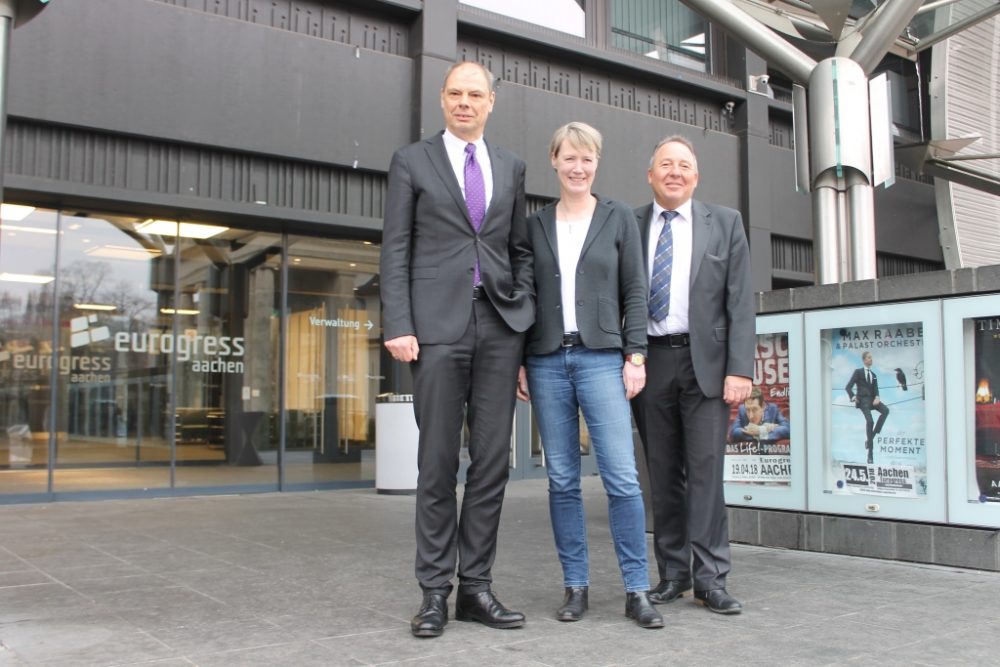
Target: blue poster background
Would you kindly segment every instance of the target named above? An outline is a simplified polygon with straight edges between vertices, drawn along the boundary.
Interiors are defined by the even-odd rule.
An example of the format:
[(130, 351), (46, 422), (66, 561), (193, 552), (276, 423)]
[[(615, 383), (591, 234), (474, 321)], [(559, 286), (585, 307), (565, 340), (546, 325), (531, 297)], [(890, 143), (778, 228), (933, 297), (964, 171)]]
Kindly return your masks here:
[[(823, 339), (831, 351), (830, 387), (831, 399), (830, 467), (841, 491), (907, 496), (926, 495), (927, 452), (924, 389), (924, 354), (922, 324), (918, 322), (823, 330)], [(877, 378), (880, 400), (890, 409), (883, 428), (873, 439), (873, 464), (867, 463), (865, 414), (850, 401), (846, 387), (856, 369), (863, 368), (862, 355), (865, 351), (872, 354), (871, 370)], [(872, 418), (877, 421), (880, 413), (872, 411)]]

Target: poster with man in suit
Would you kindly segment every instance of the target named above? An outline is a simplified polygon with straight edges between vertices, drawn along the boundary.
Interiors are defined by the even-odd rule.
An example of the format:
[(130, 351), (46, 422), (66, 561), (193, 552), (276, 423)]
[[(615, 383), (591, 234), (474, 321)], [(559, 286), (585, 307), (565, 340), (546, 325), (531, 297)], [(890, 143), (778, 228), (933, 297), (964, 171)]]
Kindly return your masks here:
[(905, 497), (918, 497), (926, 494), (926, 472), (927, 450), (923, 371), (923, 330), (920, 322), (828, 329), (822, 333), (831, 353), (829, 385), (831, 393), (829, 471), (836, 482), (836, 492)]

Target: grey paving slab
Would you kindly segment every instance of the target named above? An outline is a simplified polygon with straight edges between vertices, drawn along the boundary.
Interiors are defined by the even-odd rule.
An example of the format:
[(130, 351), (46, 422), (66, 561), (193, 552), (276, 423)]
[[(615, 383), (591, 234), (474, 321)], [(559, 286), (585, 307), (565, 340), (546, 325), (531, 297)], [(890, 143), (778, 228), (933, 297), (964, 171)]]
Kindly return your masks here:
[(383, 496), (369, 489), (321, 492), (0, 506), (0, 656), (0, 665), (147, 665), (178, 666), (279, 665), (461, 665), (530, 667), (640, 665), (990, 665), (1000, 606), (1000, 573), (736, 544), (728, 590), (745, 603), (745, 613), (734, 618), (714, 615), (688, 597), (661, 607), (667, 627), (658, 631), (642, 630), (624, 616), (622, 584), (608, 530), (606, 499), (598, 478), (586, 478), (584, 492), (592, 567), (591, 609), (580, 623), (558, 623), (552, 616), (562, 596), (561, 574), (552, 542), (544, 480), (512, 482), (507, 490), (493, 584), (502, 602), (527, 614), (528, 624), (520, 630), (502, 631), (452, 620), (441, 638), (421, 641), (410, 636), (407, 624), (421, 597), (413, 577), (413, 496)]

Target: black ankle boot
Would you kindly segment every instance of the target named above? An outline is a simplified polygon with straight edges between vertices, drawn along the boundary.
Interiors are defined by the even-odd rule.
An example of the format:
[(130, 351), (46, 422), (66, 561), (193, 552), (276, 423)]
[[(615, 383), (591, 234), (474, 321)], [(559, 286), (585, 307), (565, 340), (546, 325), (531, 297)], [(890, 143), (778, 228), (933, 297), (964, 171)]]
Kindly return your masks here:
[(650, 629), (663, 628), (664, 624), (662, 616), (653, 606), (648, 597), (648, 592), (642, 591), (626, 594), (626, 616), (635, 620), (640, 627)]
[(561, 621), (577, 621), (581, 619), (588, 608), (588, 587), (566, 587), (562, 606), (557, 611), (556, 618)]

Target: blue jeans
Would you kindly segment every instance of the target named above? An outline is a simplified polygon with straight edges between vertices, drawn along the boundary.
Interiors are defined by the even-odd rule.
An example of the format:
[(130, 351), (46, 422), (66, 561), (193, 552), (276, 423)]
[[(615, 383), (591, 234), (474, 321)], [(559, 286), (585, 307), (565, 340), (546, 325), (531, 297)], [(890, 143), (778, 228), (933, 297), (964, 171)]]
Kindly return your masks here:
[(589, 568), (586, 529), (580, 483), (581, 465), (579, 430), (579, 411), (583, 413), (589, 431), (599, 470), (608, 498), (610, 528), (626, 592), (649, 590), (644, 506), (634, 456), (630, 408), (626, 396), (622, 377), (623, 355), (619, 350), (590, 350), (582, 346), (560, 348), (552, 354), (528, 356), (526, 364), (529, 390), (542, 442), (549, 483), (549, 507), (557, 551), (564, 572), (564, 586), (589, 586)]

